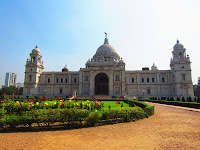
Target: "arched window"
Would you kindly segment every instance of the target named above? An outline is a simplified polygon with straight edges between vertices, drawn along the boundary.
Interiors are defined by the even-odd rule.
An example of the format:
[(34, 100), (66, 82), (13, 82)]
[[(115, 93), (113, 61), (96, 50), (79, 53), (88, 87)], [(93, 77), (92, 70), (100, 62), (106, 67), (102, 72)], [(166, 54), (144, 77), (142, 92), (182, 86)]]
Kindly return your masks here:
[(181, 52), (179, 54), (179, 58), (182, 58), (183, 56)]

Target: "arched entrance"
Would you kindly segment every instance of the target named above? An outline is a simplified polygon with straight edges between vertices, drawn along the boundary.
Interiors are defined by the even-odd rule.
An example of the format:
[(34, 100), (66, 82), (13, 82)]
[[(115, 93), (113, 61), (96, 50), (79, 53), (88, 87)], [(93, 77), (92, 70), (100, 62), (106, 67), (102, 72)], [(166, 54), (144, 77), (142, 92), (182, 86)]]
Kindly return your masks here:
[(108, 95), (108, 76), (104, 73), (100, 73), (96, 75), (95, 80), (95, 95)]

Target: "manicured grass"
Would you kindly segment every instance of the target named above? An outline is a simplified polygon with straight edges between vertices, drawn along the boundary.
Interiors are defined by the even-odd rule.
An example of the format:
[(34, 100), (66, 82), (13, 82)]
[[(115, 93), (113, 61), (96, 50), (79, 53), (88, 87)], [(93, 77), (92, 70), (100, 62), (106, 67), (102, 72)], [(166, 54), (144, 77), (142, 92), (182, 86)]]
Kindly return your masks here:
[(129, 104), (126, 103), (122, 101), (120, 101), (120, 104), (117, 104), (116, 101), (101, 101), (105, 104), (104, 105), (103, 109), (108, 109), (110, 105), (110, 108), (121, 108), (121, 106), (125, 107), (129, 107)]

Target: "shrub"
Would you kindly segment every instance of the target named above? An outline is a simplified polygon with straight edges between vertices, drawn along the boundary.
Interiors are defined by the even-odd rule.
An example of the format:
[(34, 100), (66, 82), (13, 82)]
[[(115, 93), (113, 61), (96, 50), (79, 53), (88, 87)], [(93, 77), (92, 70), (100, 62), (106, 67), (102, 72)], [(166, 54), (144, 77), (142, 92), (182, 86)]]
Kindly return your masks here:
[(197, 103), (200, 103), (200, 98), (198, 96), (197, 100)]
[(96, 122), (97, 123), (99, 120), (99, 116), (97, 112), (93, 112), (95, 113), (90, 113), (90, 114), (86, 120), (86, 123), (90, 126), (94, 126)]

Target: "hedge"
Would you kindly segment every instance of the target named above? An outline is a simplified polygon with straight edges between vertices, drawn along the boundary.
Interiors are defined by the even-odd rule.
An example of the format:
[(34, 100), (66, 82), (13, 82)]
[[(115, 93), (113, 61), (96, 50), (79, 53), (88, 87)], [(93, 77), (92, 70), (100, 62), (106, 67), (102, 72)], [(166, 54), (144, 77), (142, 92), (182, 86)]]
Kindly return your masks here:
[(146, 112), (147, 116), (150, 116), (154, 114), (154, 106), (152, 106), (142, 102), (134, 100), (126, 100), (124, 101), (133, 107), (134, 105), (135, 107), (135, 105), (140, 107)]
[(96, 111), (93, 111), (86, 109), (35, 109), (22, 112), (24, 113), (17, 114), (19, 113), (9, 114), (1, 114), (0, 121), (0, 128), (14, 127), (21, 126), (29, 126), (29, 127), (34, 124), (38, 126), (45, 126), (43, 125), (49, 126), (52, 124), (57, 123), (60, 125), (64, 125), (66, 124), (72, 126), (70, 127), (77, 126), (78, 124), (79, 127), (86, 126), (94, 126), (97, 122), (101, 125), (103, 121), (107, 120), (111, 121), (117, 119), (122, 121), (120, 122), (126, 122), (135, 121), (141, 119), (146, 118), (154, 114), (154, 107), (144, 103), (133, 100), (127, 100), (124, 102), (129, 103), (130, 107), (115, 108)]
[(171, 105), (179, 106), (186, 107), (195, 108), (200, 109), (200, 103), (192, 102), (188, 102), (174, 101), (159, 100), (147, 100), (145, 101), (151, 102), (164, 104)]

